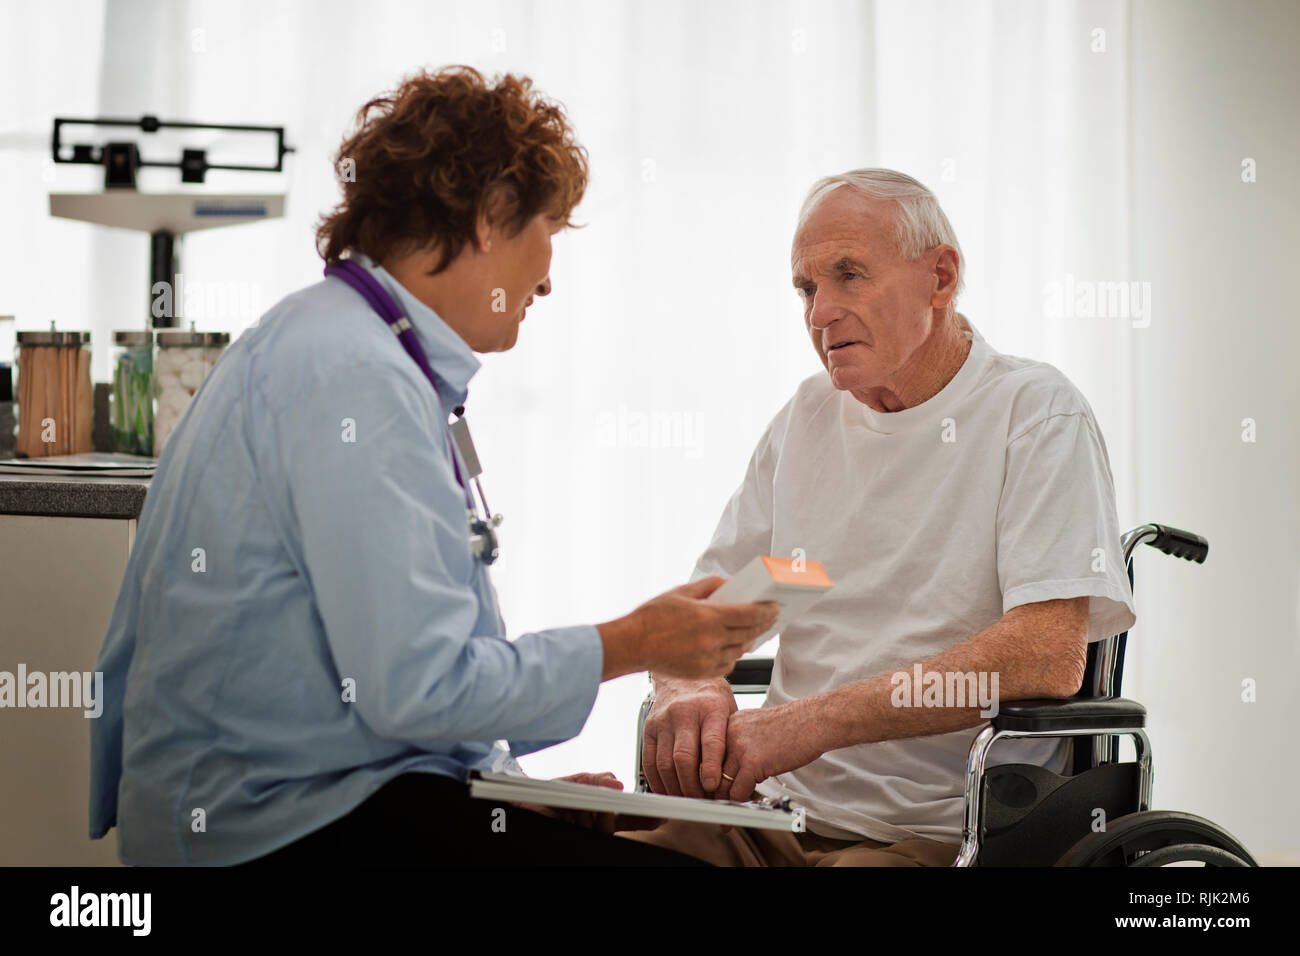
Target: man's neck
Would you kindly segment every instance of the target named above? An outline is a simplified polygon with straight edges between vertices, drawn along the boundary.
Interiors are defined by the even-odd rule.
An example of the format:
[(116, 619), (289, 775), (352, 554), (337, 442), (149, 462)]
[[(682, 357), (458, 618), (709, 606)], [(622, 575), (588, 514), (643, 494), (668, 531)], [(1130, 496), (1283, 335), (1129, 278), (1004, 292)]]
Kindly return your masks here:
[(942, 325), (930, 342), (918, 352), (913, 360), (892, 386), (853, 391), (854, 397), (878, 412), (895, 412), (921, 404), (938, 394), (955, 376), (964, 364), (973, 344), (973, 332), (963, 316), (954, 312)]

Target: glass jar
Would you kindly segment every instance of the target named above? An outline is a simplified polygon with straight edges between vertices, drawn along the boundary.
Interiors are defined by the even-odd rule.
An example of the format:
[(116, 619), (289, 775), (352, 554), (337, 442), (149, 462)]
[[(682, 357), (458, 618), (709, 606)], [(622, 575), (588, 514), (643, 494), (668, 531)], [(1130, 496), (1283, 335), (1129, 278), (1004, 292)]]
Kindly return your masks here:
[(17, 412), (18, 424), (17, 453), (19, 457), (34, 457), (92, 452), (93, 392), (90, 371), (90, 332), (63, 332), (52, 329), (47, 332), (17, 332)]
[(115, 331), (111, 418), (114, 452), (148, 456), (153, 454), (154, 433), (154, 377), (153, 334), (148, 331)]
[(188, 404), (231, 340), (228, 332), (204, 333), (193, 331), (166, 330), (156, 332), (158, 348), (154, 366), (154, 377), (157, 406), (154, 425), (154, 455), (161, 455), (162, 450)]

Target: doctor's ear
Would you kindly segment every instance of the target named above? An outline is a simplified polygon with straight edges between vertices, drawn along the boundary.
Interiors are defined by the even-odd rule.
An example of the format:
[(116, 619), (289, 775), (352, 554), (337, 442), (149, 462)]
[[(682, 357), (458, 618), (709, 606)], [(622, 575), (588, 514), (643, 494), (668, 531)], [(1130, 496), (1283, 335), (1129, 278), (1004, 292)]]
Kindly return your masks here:
[(483, 253), (490, 251), (494, 240), (501, 237), (506, 224), (515, 207), (516, 199), (512, 190), (504, 186), (497, 186), (489, 190), (480, 208), (476, 221), (476, 232), (475, 241), (476, 251)]
[(491, 250), (493, 236), (497, 231), (488, 216), (484, 213), (480, 213), (476, 223), (475, 244), (475, 251), (479, 253), (485, 253)]

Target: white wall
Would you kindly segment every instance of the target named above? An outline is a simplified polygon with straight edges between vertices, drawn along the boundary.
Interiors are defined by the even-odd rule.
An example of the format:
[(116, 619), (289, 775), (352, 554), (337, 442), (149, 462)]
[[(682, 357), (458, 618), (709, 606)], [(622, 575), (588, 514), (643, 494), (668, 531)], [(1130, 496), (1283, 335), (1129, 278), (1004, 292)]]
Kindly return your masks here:
[[(1126, 692), (1149, 708), (1156, 771), (1155, 805), (1208, 816), (1269, 859), (1286, 850), (1300, 863), (1300, 819), (1297, 815), (1300, 642), (1300, 423), (1300, 326), (1295, 321), (1296, 215), (1300, 202), (1296, 157), (1300, 152), (1295, 105), (1300, 76), (1295, 47), (1300, 35), (1300, 6), (1290, 2), (1220, 3), (1142, 0), (1131, 7), (1131, 272), (1153, 286), (1151, 326), (1132, 331), (1137, 379), (1132, 415), (1138, 452), (1137, 497), (1140, 516), (1202, 533), (1211, 542), (1208, 562), (1200, 568), (1145, 548), (1135, 571), (1139, 624), (1132, 635)], [(1241, 182), (1241, 162), (1249, 156), (1258, 163), (1258, 182)], [(1249, 417), (1257, 422), (1257, 442), (1243, 442), (1241, 421)], [(1245, 679), (1258, 682), (1257, 703), (1240, 701)]]

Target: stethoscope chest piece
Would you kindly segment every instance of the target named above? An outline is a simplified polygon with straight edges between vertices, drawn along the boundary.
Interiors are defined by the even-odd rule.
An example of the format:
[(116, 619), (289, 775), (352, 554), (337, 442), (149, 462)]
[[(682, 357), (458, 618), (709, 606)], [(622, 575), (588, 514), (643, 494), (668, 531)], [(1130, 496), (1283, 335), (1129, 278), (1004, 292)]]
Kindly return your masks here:
[(457, 406), (453, 412), (455, 419), (448, 427), (457, 453), (465, 468), (465, 478), (472, 484), (482, 508), (482, 514), (477, 513), (467, 489), (467, 496), (470, 500), (467, 510), (469, 524), (471, 549), (475, 557), (486, 565), (493, 564), (499, 555), (499, 543), (495, 530), (502, 523), (502, 515), (492, 513), (486, 501), (479, 478), (482, 468), (464, 414), (464, 406)]
[(471, 550), (475, 557), (486, 565), (491, 565), (499, 557), (499, 542), (494, 529), (500, 525), (503, 517), (498, 513), (486, 519), (471, 511), (469, 515), (470, 542)]

